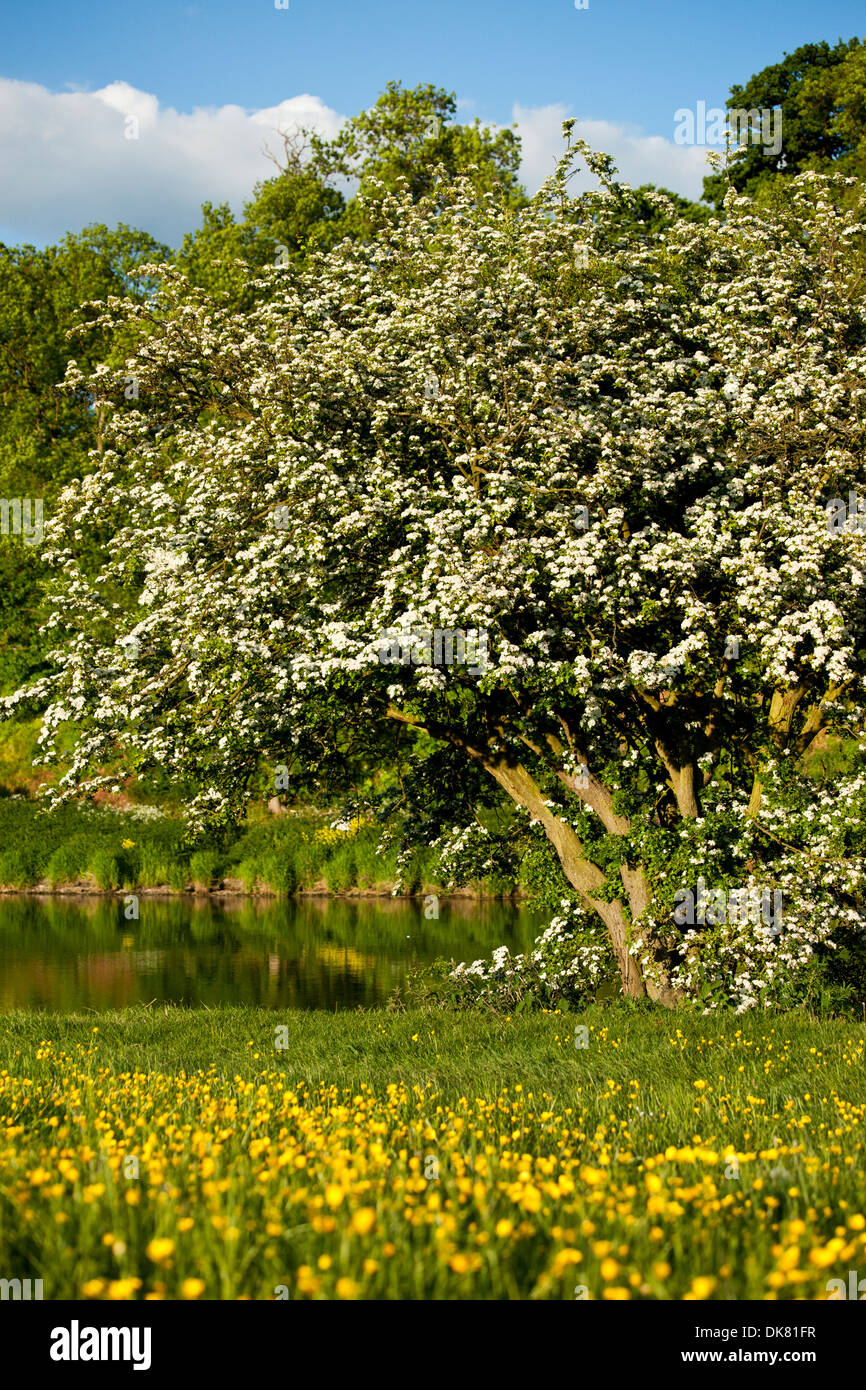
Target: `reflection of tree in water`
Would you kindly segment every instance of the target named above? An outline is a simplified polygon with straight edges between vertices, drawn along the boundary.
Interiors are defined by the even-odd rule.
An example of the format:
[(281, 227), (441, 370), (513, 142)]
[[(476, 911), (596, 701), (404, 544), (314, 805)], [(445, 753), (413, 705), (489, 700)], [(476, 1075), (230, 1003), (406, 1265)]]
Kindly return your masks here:
[(420, 901), (380, 899), (241, 899), (222, 901), (141, 895), (138, 921), (125, 919), (122, 897), (41, 898), (4, 896), (0, 901), (0, 997), (3, 1007), (104, 1008), (154, 1000), (191, 1003), (260, 1005), (276, 1008), (335, 1008), (382, 1003), (413, 963), (443, 955), (460, 960), (480, 958), (502, 943), (520, 951), (537, 933), (538, 919), (503, 902), (441, 899), (439, 920), (426, 918)]

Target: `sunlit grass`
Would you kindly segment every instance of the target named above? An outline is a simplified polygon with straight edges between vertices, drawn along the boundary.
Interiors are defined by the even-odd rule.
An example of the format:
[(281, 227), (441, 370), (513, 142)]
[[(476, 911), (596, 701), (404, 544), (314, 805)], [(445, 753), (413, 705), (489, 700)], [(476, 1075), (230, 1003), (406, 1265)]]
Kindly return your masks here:
[(0, 1112), (0, 1262), (8, 1276), (43, 1278), (46, 1297), (631, 1298), (826, 1298), (828, 1281), (866, 1263), (862, 1165), (866, 1029), (805, 1016), (696, 1019), (616, 1006), (576, 1017), (548, 1014), (506, 1020), (435, 1012), (277, 1015), (257, 1010), (134, 1010), (95, 1017), (16, 1014), (3, 1018)]

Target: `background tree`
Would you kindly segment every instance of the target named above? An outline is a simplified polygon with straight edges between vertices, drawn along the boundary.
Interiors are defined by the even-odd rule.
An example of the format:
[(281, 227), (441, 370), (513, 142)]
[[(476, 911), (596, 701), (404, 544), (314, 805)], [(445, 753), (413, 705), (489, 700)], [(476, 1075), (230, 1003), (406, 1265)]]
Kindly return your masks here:
[[(778, 176), (788, 178), (807, 169), (827, 171), (832, 168), (862, 179), (866, 173), (863, 142), (866, 135), (866, 72), (863, 46), (857, 37), (832, 46), (824, 42), (803, 45), (749, 79), (745, 86), (733, 85), (726, 104), (728, 109), (756, 109), (782, 107), (782, 151), (766, 156), (761, 145), (749, 143), (744, 158), (731, 168), (729, 176), (735, 190), (752, 194), (768, 193)], [(723, 173), (705, 177), (703, 198), (721, 210), (729, 180)]]
[(345, 232), (342, 224), (347, 202), (342, 193), (328, 183), (326, 174), (308, 158), (309, 145), (307, 134), (301, 131), (281, 133), (283, 156), (271, 156), (278, 170), (278, 176), (259, 183), (245, 211), (246, 223), (252, 234), (263, 246), (263, 260), (273, 265), (279, 258), (278, 249), (282, 248), (292, 259), (300, 259), (309, 250), (328, 250)]
[(257, 185), (238, 222), (227, 206), (203, 205), (203, 226), (185, 238), (176, 261), (191, 282), (207, 290), (227, 292), (246, 308), (250, 302), (248, 283), (234, 263), (238, 258), (259, 269), (286, 259), (301, 261), (311, 252), (327, 250), (344, 236), (369, 240), (375, 233), (375, 208), (382, 194), (404, 182), (415, 200), (430, 192), (436, 169), (447, 180), (467, 173), (477, 191), (496, 191), (516, 207), (525, 197), (518, 181), (520, 141), (513, 129), (495, 131), (476, 120), (468, 126), (455, 122), (456, 97), (428, 83), (409, 90), (392, 81), (373, 107), (346, 122), (336, 139), (328, 141), (305, 129), (279, 132), (283, 152), (270, 155), (280, 172)]
[(255, 267), (264, 264), (264, 247), (261, 254), (247, 227), (236, 220), (228, 204), (214, 205), (207, 201), (202, 206), (202, 224), (194, 232), (185, 234), (174, 260), (192, 284), (216, 295), (229, 295), (235, 303), (249, 303), (247, 287), (249, 276), (235, 264), (240, 259)]
[(229, 294), (233, 301), (247, 308), (251, 300), (247, 274), (236, 264), (240, 260), (255, 269), (303, 259), (311, 249), (327, 249), (346, 232), (343, 221), (347, 203), (339, 190), (328, 185), (320, 172), (302, 159), (309, 143), (302, 132), (286, 132), (282, 134), (283, 157), (273, 157), (280, 175), (258, 183), (238, 222), (226, 203), (215, 208), (209, 203), (202, 205), (202, 226), (194, 232), (186, 235), (175, 259), (190, 282), (213, 293)]
[[(72, 354), (93, 371), (102, 360), (122, 361), (133, 339), (127, 326), (118, 337), (97, 324), (71, 343), (67, 334), (81, 321), (81, 305), (115, 295), (143, 298), (149, 286), (134, 279), (133, 272), (142, 263), (167, 258), (170, 250), (145, 233), (121, 224), (113, 230), (96, 224), (45, 249), (0, 246), (0, 493), (1, 497), (40, 499), (48, 512), (62, 485), (91, 468), (89, 453), (100, 444), (105, 409), (89, 392), (65, 393), (59, 389)], [(4, 633), (0, 650), (0, 683), (7, 689), (41, 660), (42, 644), (38, 634), (39, 551), (11, 534), (0, 539), (0, 624)]]
[(478, 192), (495, 191), (511, 205), (518, 206), (526, 199), (518, 179), (521, 141), (513, 129), (495, 130), (482, 126), (477, 117), (469, 126), (455, 122), (456, 96), (428, 83), (409, 90), (392, 81), (373, 107), (348, 121), (334, 140), (327, 142), (311, 136), (312, 163), (324, 179), (343, 178), (357, 186), (357, 196), (348, 204), (344, 223), (356, 235), (369, 234), (371, 210), (380, 199), (379, 187), (392, 192), (398, 185), (408, 187), (414, 200), (431, 193), (437, 170), (444, 170), (446, 180), (466, 174)]

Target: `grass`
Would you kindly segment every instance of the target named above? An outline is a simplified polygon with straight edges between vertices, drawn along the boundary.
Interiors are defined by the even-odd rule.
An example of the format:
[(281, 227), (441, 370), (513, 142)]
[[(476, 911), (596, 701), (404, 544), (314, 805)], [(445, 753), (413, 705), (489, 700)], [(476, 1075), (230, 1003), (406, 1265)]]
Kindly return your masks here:
[(540, 1014), (505, 1018), (437, 1011), (276, 1014), (258, 1009), (138, 1009), (95, 1016), (15, 1013), (0, 1020), (0, 1263), (10, 1277), (42, 1277), (46, 1297), (393, 1298), (827, 1298), (827, 1283), (866, 1261), (863, 1179), (866, 1028), (846, 1020), (816, 1020), (805, 1014), (702, 1018), (619, 1004), (578, 1015)]
[[(302, 891), (390, 891), (396, 879), (396, 851), (378, 854), (378, 830), (373, 825), (352, 826), (348, 833), (331, 827), (332, 812), (270, 816), (255, 810), (248, 820), (218, 843), (188, 843), (182, 818), (148, 808), (119, 811), (107, 806), (66, 806), (49, 815), (23, 797), (0, 797), (0, 845), (13, 847), (0, 851), (0, 888), (25, 890), (45, 880), (55, 889), (86, 881), (103, 891), (168, 887), (177, 892), (214, 890), (227, 880), (247, 893), (287, 894)], [(426, 851), (412, 857), (405, 886), (409, 892), (444, 891), (445, 880), (434, 853)], [(510, 892), (515, 885), (485, 880), (475, 885), (476, 890), (492, 896)]]

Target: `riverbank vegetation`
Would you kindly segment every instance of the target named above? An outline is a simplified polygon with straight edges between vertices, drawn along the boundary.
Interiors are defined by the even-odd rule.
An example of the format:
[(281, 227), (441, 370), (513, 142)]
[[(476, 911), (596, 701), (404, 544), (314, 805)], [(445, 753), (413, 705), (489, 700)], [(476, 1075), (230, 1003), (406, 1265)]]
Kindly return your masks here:
[[(23, 797), (0, 798), (0, 889), (54, 891), (121, 891), (154, 890), (207, 893), (226, 892), (254, 895), (309, 893), (441, 894), (447, 890), (448, 876), (435, 850), (421, 849), (398, 863), (398, 849), (381, 847), (379, 828), (357, 818), (342, 821), (314, 807), (279, 815), (253, 810), (243, 823), (216, 836), (191, 840), (184, 819), (155, 806), (65, 805), (50, 813)], [(483, 874), (458, 890), (469, 894), (509, 895), (520, 889), (516, 878)]]

